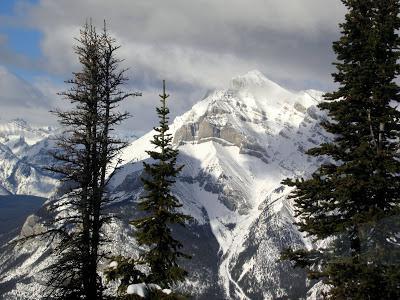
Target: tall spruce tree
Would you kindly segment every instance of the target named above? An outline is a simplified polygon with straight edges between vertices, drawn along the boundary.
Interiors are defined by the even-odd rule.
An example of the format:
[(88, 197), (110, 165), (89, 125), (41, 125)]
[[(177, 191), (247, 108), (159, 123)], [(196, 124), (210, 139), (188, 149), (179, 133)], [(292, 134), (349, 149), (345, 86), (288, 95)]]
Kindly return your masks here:
[(171, 226), (178, 225), (184, 226), (190, 217), (176, 210), (183, 206), (176, 197), (172, 194), (171, 188), (175, 181), (175, 179), (184, 166), (176, 166), (178, 151), (172, 147), (172, 136), (169, 132), (168, 119), (169, 110), (166, 104), (166, 99), (170, 96), (165, 93), (165, 81), (163, 81), (163, 94), (160, 95), (161, 101), (161, 107), (156, 108), (159, 119), (159, 127), (153, 128), (157, 133), (151, 142), (155, 147), (155, 150), (146, 151), (154, 162), (150, 163), (143, 162), (145, 175), (141, 178), (144, 184), (145, 194), (141, 199), (138, 207), (145, 212), (145, 216), (130, 222), (137, 228), (136, 236), (138, 243), (149, 247), (149, 249), (143, 256), (144, 261), (150, 268), (150, 273), (146, 282), (155, 283), (166, 288), (184, 279), (187, 273), (179, 264), (179, 258), (189, 258), (191, 257), (181, 251), (182, 243), (174, 238), (172, 233)]
[(68, 91), (61, 93), (74, 107), (68, 111), (54, 111), (65, 131), (57, 140), (58, 149), (52, 154), (59, 162), (48, 169), (60, 174), (65, 187), (70, 187), (63, 196), (55, 197), (49, 205), (49, 210), (53, 212), (54, 218), (46, 231), (41, 235), (56, 234), (58, 243), (54, 250), (55, 263), (46, 268), (49, 274), (48, 291), (48, 298), (53, 299), (103, 299), (103, 286), (98, 271), (98, 265), (104, 254), (101, 247), (106, 241), (102, 226), (110, 219), (105, 209), (109, 199), (107, 192), (107, 173), (120, 150), (124, 147), (126, 143), (112, 136), (115, 126), (128, 117), (128, 113), (120, 113), (117, 108), (119, 103), (133, 94), (123, 92), (120, 88), (125, 81), (124, 70), (119, 71), (118, 65), (120, 61), (116, 58), (115, 53), (118, 47), (108, 33), (105, 26), (102, 34), (98, 34), (93, 24), (86, 24), (80, 33), (75, 50), (82, 68), (68, 83), (72, 86)]
[(161, 107), (156, 108), (160, 122), (159, 126), (154, 128), (157, 133), (151, 142), (155, 147), (155, 150), (150, 151), (146, 151), (154, 162), (152, 163), (143, 163), (145, 175), (142, 177), (145, 193), (139, 204), (139, 208), (145, 212), (145, 216), (130, 222), (137, 228), (136, 237), (139, 245), (144, 245), (150, 248), (143, 256), (144, 261), (150, 268), (150, 273), (147, 278), (148, 282), (155, 283), (166, 288), (184, 279), (187, 273), (179, 264), (179, 258), (188, 258), (191, 257), (179, 250), (183, 247), (182, 243), (174, 238), (172, 233), (171, 226), (178, 225), (185, 226), (190, 217), (176, 210), (183, 206), (176, 197), (172, 194), (171, 187), (175, 183), (175, 179), (184, 166), (176, 166), (177, 157), (179, 152), (172, 147), (172, 136), (169, 132), (168, 119), (169, 110), (166, 105), (166, 101), (169, 96), (165, 92), (165, 81), (163, 81), (163, 92), (160, 96), (161, 100)]
[(329, 157), (331, 162), (323, 164), (309, 179), (285, 180), (286, 185), (296, 187), (290, 198), (294, 198), (295, 213), (299, 220), (298, 227), (317, 241), (330, 240), (330, 247), (310, 251), (289, 249), (283, 253), (283, 258), (292, 260), (296, 266), (307, 267), (310, 278), (321, 279), (332, 286), (328, 296), (333, 299), (400, 299), (398, 241), (395, 241), (398, 230), (400, 199), (400, 163), (399, 150), (400, 114), (396, 107), (399, 102), (399, 87), (394, 81), (400, 70), (398, 62), (400, 41), (397, 33), (400, 27), (399, 11), (400, 12), (399, 0), (342, 0), (348, 11), (344, 23), (340, 24), (342, 37), (332, 45), (339, 61), (335, 63), (337, 70), (332, 76), (339, 85), (338, 91), (324, 95), (326, 100), (318, 106), (327, 111), (330, 119), (322, 124), (328, 132), (334, 134), (333, 142), (323, 144), (307, 152), (311, 155)]
[[(144, 194), (138, 205), (144, 216), (129, 222), (137, 228), (135, 234), (139, 245), (148, 247), (139, 259), (120, 256), (113, 258), (117, 264), (105, 270), (106, 278), (110, 281), (119, 281), (117, 299), (137, 299), (137, 295), (127, 294), (127, 290), (130, 285), (140, 283), (156, 284), (164, 288), (168, 288), (183, 280), (188, 273), (180, 265), (180, 259), (191, 257), (180, 251), (183, 247), (182, 243), (173, 237), (173, 226), (184, 226), (191, 217), (177, 211), (183, 206), (173, 194), (171, 190), (176, 177), (184, 166), (177, 166), (178, 151), (172, 147), (172, 136), (169, 132), (168, 119), (169, 110), (166, 104), (166, 99), (170, 96), (165, 93), (165, 81), (163, 81), (163, 94), (161, 94), (161, 107), (156, 108), (160, 120), (159, 126), (153, 129), (158, 133), (153, 136), (154, 151), (146, 151), (152, 160), (152, 164), (144, 162), (144, 174), (141, 178), (144, 184)], [(150, 285), (149, 284), (146, 299), (185, 299), (187, 297), (176, 292), (168, 295)], [(144, 265), (150, 269), (147, 275), (141, 267)]]

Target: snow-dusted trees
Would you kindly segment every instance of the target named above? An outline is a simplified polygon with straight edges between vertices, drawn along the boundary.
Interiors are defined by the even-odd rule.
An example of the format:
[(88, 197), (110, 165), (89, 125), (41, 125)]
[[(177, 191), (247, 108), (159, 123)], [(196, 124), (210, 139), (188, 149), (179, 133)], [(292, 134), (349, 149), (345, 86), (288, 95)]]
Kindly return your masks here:
[(109, 218), (104, 209), (109, 199), (107, 195), (107, 174), (109, 168), (115, 168), (111, 164), (125, 143), (112, 135), (113, 128), (128, 117), (127, 113), (118, 112), (118, 104), (132, 94), (121, 91), (121, 86), (126, 80), (123, 70), (119, 70), (119, 60), (115, 57), (118, 47), (105, 29), (99, 35), (92, 24), (86, 24), (81, 31), (75, 51), (82, 69), (74, 74), (73, 79), (67, 81), (72, 87), (67, 91), (60, 94), (73, 105), (69, 111), (55, 111), (60, 123), (66, 131), (57, 140), (58, 150), (53, 153), (58, 162), (51, 170), (61, 175), (65, 186), (72, 187), (60, 198), (55, 198), (49, 206), (55, 217), (48, 233), (57, 233), (57, 246), (53, 253), (55, 261), (47, 270), (49, 274), (48, 286), (51, 299), (103, 299), (103, 287), (98, 272), (98, 264), (104, 253), (100, 247), (105, 241), (103, 226)]
[(400, 74), (399, 55), (400, 40), (398, 33), (400, 26), (400, 4), (398, 0), (341, 0), (349, 10), (341, 27), (342, 33), (340, 40), (334, 43), (333, 49), (337, 55), (336, 73), (332, 75), (339, 86), (338, 90), (325, 96), (326, 101), (319, 106), (327, 111), (331, 120), (324, 123), (324, 128), (335, 136), (334, 141), (309, 150), (309, 154), (315, 156), (327, 156), (331, 158), (332, 163), (324, 164), (307, 180), (287, 180), (287, 184), (296, 188), (292, 195), (295, 205), (299, 229), (311, 236), (317, 241), (330, 240), (330, 247), (314, 250), (287, 251), (283, 257), (293, 260), (298, 266), (306, 267), (311, 278), (322, 279), (333, 287), (329, 294), (332, 299), (396, 299), (400, 298), (399, 245), (398, 241), (400, 202), (400, 159), (399, 155), (400, 113), (397, 107), (400, 101), (400, 88), (394, 80)]

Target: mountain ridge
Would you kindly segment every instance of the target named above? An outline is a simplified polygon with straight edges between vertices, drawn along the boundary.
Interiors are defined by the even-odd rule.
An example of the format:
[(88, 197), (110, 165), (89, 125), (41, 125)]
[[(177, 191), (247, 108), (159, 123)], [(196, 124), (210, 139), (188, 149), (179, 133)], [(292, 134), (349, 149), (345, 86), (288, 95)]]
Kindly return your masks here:
[[(281, 185), (281, 180), (287, 177), (307, 176), (322, 162), (307, 156), (305, 150), (330, 139), (318, 123), (327, 116), (315, 106), (322, 100), (322, 92), (312, 91), (291, 92), (274, 83), (257, 71), (251, 72), (234, 78), (227, 89), (215, 91), (172, 122), (170, 132), (173, 136), (175, 145), (180, 152), (178, 163), (185, 166), (176, 183), (174, 191), (184, 204), (183, 210), (194, 217), (188, 231), (176, 229), (176, 233), (193, 255), (193, 260), (185, 264), (191, 276), (181, 288), (194, 291), (198, 299), (281, 299), (306, 298), (306, 294), (312, 285), (306, 280), (304, 272), (292, 269), (289, 263), (277, 263), (281, 250), (287, 247), (314, 247), (293, 225), (294, 220), (292, 202), (286, 198), (291, 189)], [(112, 213), (121, 215), (121, 221), (115, 221), (105, 229), (115, 243), (108, 248), (114, 253), (123, 255), (138, 253), (140, 249), (132, 238), (132, 229), (126, 222), (139, 214), (134, 208), (143, 190), (139, 179), (143, 169), (141, 162), (149, 159), (145, 151), (151, 149), (150, 139), (154, 133), (152, 131), (131, 143), (121, 154), (123, 165), (110, 183), (110, 189), (118, 199), (109, 208)], [(15, 265), (21, 257), (15, 249), (8, 249), (0, 257), (4, 267), (0, 271), (15, 266), (15, 272), (9, 271), (0, 277), (0, 290), (6, 286), (11, 286), (6, 292), (10, 300), (17, 295), (29, 295), (41, 288), (35, 282), (38, 278), (40, 268), (48, 264), (45, 245), (34, 241), (26, 250), (30, 258), (23, 263)], [(34, 221), (24, 225), (34, 229), (47, 217), (45, 206)]]

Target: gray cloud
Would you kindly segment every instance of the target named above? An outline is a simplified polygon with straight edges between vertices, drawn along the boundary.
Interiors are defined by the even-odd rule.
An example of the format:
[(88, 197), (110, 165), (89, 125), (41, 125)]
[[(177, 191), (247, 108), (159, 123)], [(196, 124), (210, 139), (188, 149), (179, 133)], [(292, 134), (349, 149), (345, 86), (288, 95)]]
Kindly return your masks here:
[(132, 79), (128, 88), (143, 91), (145, 96), (134, 100), (124, 106), (140, 117), (132, 120), (127, 125), (140, 131), (149, 129), (155, 121), (153, 107), (158, 103), (157, 94), (162, 79), (167, 79), (175, 97), (171, 109), (175, 116), (185, 111), (209, 89), (226, 86), (231, 77), (247, 72), (252, 69), (259, 69), (268, 77), (291, 89), (317, 88), (327, 90), (333, 87), (330, 76), (332, 70), (331, 63), (334, 59), (331, 49), (331, 42), (338, 37), (338, 24), (343, 18), (345, 11), (340, 0), (205, 0), (199, 1), (177, 0), (150, 0), (142, 1), (120, 0), (60, 0), (56, 1), (42, 0), (36, 5), (25, 7), (26, 23), (44, 33), (41, 45), (46, 63), (45, 67), (48, 72), (67, 78), (79, 67), (72, 49), (73, 37), (79, 33), (79, 29), (86, 19), (91, 18), (101, 28), (103, 18), (107, 20), (111, 31), (121, 45), (120, 56), (126, 59), (123, 66), (131, 68), (129, 74)]
[(25, 81), (9, 71), (5, 67), (0, 65), (0, 104), (2, 108), (0, 114), (0, 118), (4, 120), (9, 120), (17, 118), (23, 118), (35, 124), (46, 125), (55, 124), (55, 119), (48, 111), (52, 104), (51, 98), (45, 92), (46, 88), (45, 86), (39, 87)]
[(179, 0), (162, 1), (158, 0), (134, 1), (125, 0), (109, 1), (101, 0), (95, 1), (60, 0), (58, 1), (42, 1), (31, 9), (29, 14), (32, 25), (45, 33), (42, 48), (48, 60), (49, 67), (56, 72), (63, 72), (71, 67), (76, 60), (71, 49), (72, 37), (77, 35), (79, 27), (89, 16), (100, 25), (104, 18), (108, 21), (112, 30), (124, 48), (128, 64), (146, 70), (155, 70), (175, 81), (195, 81), (206, 86), (223, 84), (228, 78), (255, 67), (267, 72), (269, 76), (284, 80), (295, 77), (300, 81), (315, 79), (317, 73), (321, 73), (322, 69), (317, 62), (319, 57), (324, 67), (330, 63), (321, 60), (327, 58), (326, 52), (331, 52), (330, 43), (337, 35), (337, 23), (343, 18), (344, 10), (339, 0), (234, 0), (230, 1), (214, 0), (195, 1)]

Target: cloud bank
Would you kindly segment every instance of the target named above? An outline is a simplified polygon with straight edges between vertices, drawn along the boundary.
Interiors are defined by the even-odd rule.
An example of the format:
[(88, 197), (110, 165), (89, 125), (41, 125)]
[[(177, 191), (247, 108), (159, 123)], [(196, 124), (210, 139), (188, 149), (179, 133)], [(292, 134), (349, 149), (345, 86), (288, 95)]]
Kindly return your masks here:
[(331, 63), (335, 58), (331, 49), (331, 43), (338, 38), (338, 23), (343, 20), (345, 10), (340, 0), (233, 0), (229, 1), (217, 0), (200, 0), (196, 1), (180, 0), (145, 0), (141, 1), (121, 0), (40, 0), (37, 4), (24, 6), (24, 24), (41, 32), (43, 36), (40, 45), (43, 54), (42, 69), (50, 76), (56, 76), (67, 79), (79, 67), (72, 49), (73, 38), (78, 35), (80, 26), (90, 18), (100, 27), (105, 18), (111, 32), (121, 45), (120, 57), (125, 59), (123, 66), (130, 68), (128, 75), (131, 79), (128, 89), (143, 91), (145, 97), (133, 99), (124, 108), (131, 110), (133, 115), (141, 115), (140, 119), (132, 119), (127, 125), (139, 131), (146, 131), (155, 123), (154, 107), (158, 102), (157, 96), (162, 79), (166, 79), (175, 100), (170, 104), (174, 115), (180, 114), (190, 108), (207, 90), (226, 86), (231, 78), (253, 69), (258, 69), (271, 79), (291, 89), (301, 89), (312, 88), (330, 90), (333, 86), (330, 74), (333, 70)]

